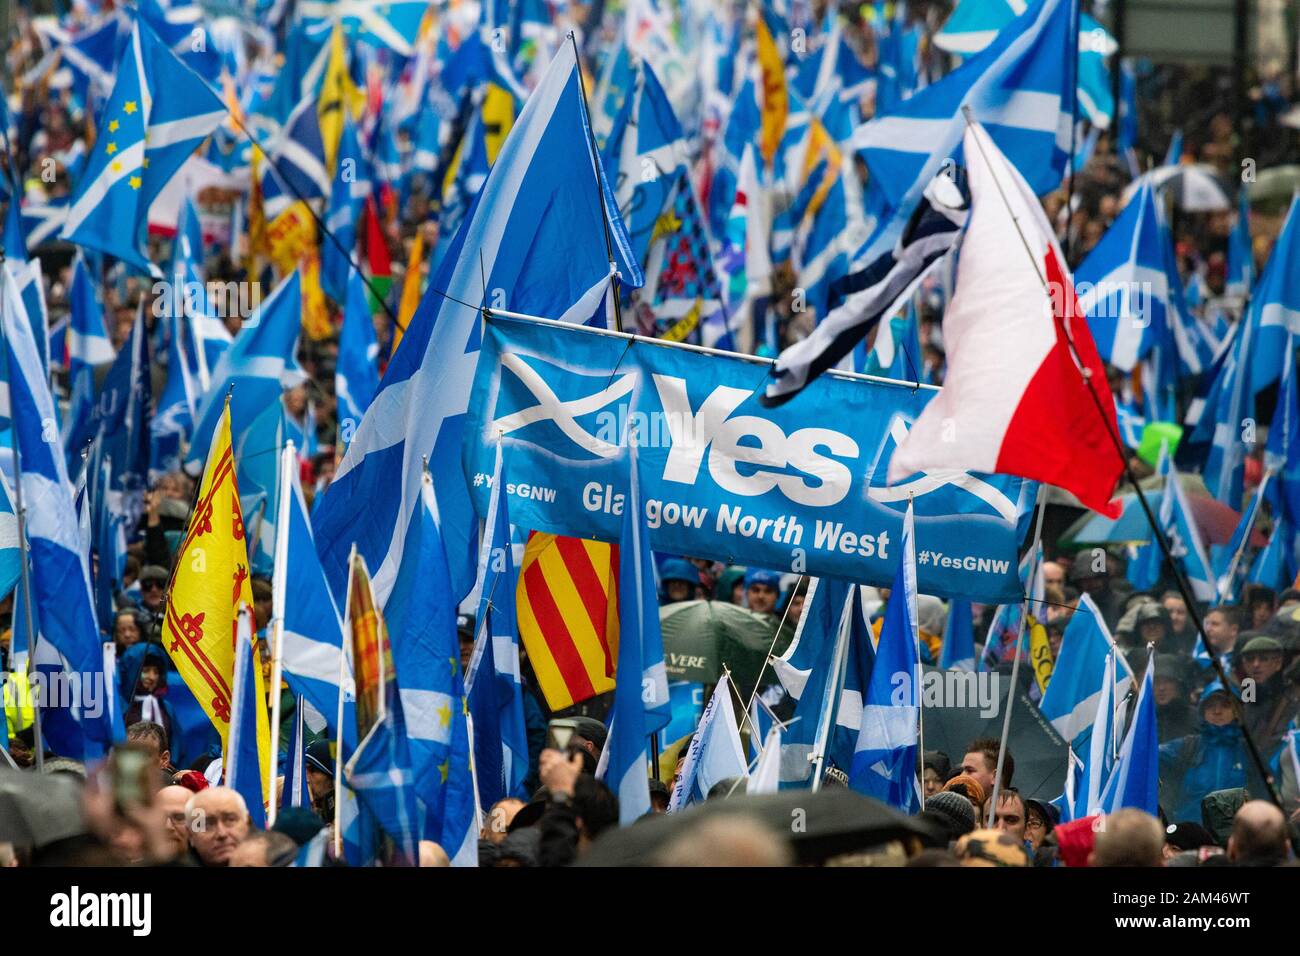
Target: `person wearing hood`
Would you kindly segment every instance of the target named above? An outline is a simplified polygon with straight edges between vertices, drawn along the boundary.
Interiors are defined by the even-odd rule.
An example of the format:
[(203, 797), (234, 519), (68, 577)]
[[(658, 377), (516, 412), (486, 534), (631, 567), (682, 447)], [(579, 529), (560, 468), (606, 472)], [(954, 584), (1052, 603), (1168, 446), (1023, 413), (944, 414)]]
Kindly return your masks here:
[(177, 721), (174, 711), (167, 699), (167, 663), (165, 651), (160, 644), (140, 642), (128, 647), (117, 660), (119, 687), (124, 697), (123, 721), (127, 727), (142, 721), (152, 722), (162, 727), (169, 741), (176, 740)]
[(1195, 820), (1201, 817), (1201, 799), (1211, 792), (1246, 786), (1249, 756), (1236, 711), (1232, 693), (1216, 679), (1206, 686), (1201, 695), (1199, 707), (1200, 725), (1198, 732), (1161, 744), (1159, 759), (1163, 806), (1167, 808), (1169, 818), (1175, 820)]
[(1135, 637), (1139, 646), (1144, 647), (1148, 644), (1154, 644), (1158, 653), (1171, 654), (1189, 651), (1191, 647), (1183, 647), (1174, 635), (1169, 613), (1162, 605), (1151, 601), (1137, 606), (1135, 618)]
[(1185, 658), (1172, 654), (1156, 653), (1153, 686), (1159, 742), (1163, 743), (1196, 733), (1199, 723), (1197, 713), (1189, 698), (1190, 689)]
[(660, 569), (660, 603), (664, 605), (694, 600), (697, 596), (697, 589), (700, 583), (699, 573), (691, 563), (681, 558), (670, 558), (664, 561)]
[(715, 600), (731, 603), (740, 606), (744, 606), (744, 588), (745, 568), (730, 565), (718, 575), (715, 585), (714, 596)]

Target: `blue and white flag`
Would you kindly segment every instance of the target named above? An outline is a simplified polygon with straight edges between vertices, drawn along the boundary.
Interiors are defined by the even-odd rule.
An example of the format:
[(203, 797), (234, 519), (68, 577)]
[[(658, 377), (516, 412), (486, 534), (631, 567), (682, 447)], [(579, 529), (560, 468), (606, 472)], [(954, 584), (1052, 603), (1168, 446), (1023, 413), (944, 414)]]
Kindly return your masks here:
[(1117, 758), (1101, 797), (1098, 809), (1104, 813), (1112, 813), (1121, 808), (1136, 808), (1155, 816), (1159, 814), (1159, 750), (1156, 708), (1153, 688), (1155, 653), (1151, 648), (1135, 711)]
[(44, 242), (54, 237), (62, 230), (71, 207), (71, 194), (57, 197), (51, 197), (39, 203), (29, 201), (21, 205), (20, 213), (23, 233), (27, 247), (35, 250)]
[(1250, 229), (1250, 220), (1248, 191), (1244, 186), (1239, 190), (1238, 201), (1238, 214), (1228, 239), (1227, 271), (1225, 279), (1225, 294), (1244, 299), (1251, 291), (1255, 276), (1255, 261)]
[(1080, 113), (1096, 131), (1109, 128), (1115, 110), (1110, 71), (1106, 61), (1119, 49), (1116, 40), (1091, 16), (1083, 12), (1080, 16), (1078, 44), (1078, 67), (1077, 94)]
[(94, 452), (94, 461), (110, 460), (112, 464), (110, 481), (106, 489), (113, 513), (122, 517), (128, 527), (134, 528), (143, 512), (143, 496), (147, 487), (151, 440), (150, 417), (152, 406), (152, 369), (148, 347), (148, 337), (141, 304), (130, 336), (116, 357), (103, 381), (95, 407), (93, 422), (97, 435)]
[(325, 164), (325, 146), (320, 126), (318, 98), (314, 95), (305, 98), (296, 106), (268, 151), (267, 163), (262, 167), (261, 185), (265, 215), (269, 222), (299, 199), (322, 202), (330, 195), (331, 175)]
[[(0, 595), (7, 595), (13, 590), (21, 575), (21, 551), (18, 533), (17, 517), (13, 501), (13, 493), (4, 474), (0, 472)], [(16, 630), (18, 626), (16, 616), (13, 624)]]
[[(281, 487), (275, 539), (275, 558), (272, 579), (273, 617), (279, 622), (281, 669), (289, 688), (324, 717), (330, 739), (338, 739), (341, 683), (346, 680), (346, 662), (341, 663), (344, 644), (343, 622), (317, 558), (298, 468), (296, 450), (289, 444), (279, 454)], [(343, 719), (344, 736), (355, 735), (355, 720)]]
[(357, 245), (358, 226), (365, 201), (371, 192), (373, 173), (362, 149), (352, 117), (345, 110), (337, 154), (337, 164), (329, 195), (329, 203), (326, 214), (326, 224), (332, 236), (323, 237), (321, 247), (321, 284), (324, 291), (337, 302), (345, 304)]
[(337, 402), (337, 418), (340, 438), (346, 446), (358, 428), (379, 387), (377, 361), (379, 349), (375, 334), (366, 282), (358, 270), (350, 266), (335, 372), (335, 391)]
[[(32, 607), (41, 609), (40, 635), (52, 644), (83, 681), (102, 680), (104, 660), (93, 605), (87, 561), (62, 450), (45, 432), (48, 423), (57, 421), (54, 403), (25, 311), (7, 271), (0, 280), (3, 285), (0, 319), (3, 323), (4, 359), (8, 377), (8, 394), (13, 446), (19, 464), (31, 570)], [(81, 715), (81, 730), (86, 742), (105, 749), (114, 743), (111, 716), (102, 709), (98, 716), (87, 711)]]
[[(1061, 647), (1052, 676), (1039, 707), (1040, 711), (1058, 733), (1077, 750), (1091, 727), (1097, 711), (1097, 702), (1106, 682), (1103, 678), (1109, 657), (1115, 650), (1114, 642), (1096, 605), (1088, 595), (1084, 593), (1064, 632)], [(1121, 655), (1119, 665), (1122, 671), (1118, 693), (1122, 698), (1131, 680), (1131, 674)]]
[(261, 767), (258, 750), (257, 709), (265, 703), (258, 700), (255, 668), (260, 667), (260, 661), (256, 658), (253, 640), (252, 610), (247, 607), (240, 609), (235, 636), (234, 675), (231, 697), (231, 718), (223, 767), (225, 784), (240, 793), (247, 805), (252, 826), (259, 829), (266, 828), (266, 819), (262, 782), (265, 768)]
[(1216, 579), (1199, 530), (1183, 489), (1178, 471), (1170, 460), (1159, 512), (1160, 529), (1168, 541), (1172, 558), (1179, 563), (1197, 601), (1209, 602), (1214, 599), (1216, 591)]
[(498, 441), (496, 465), (492, 478), (492, 491), (478, 571), (479, 600), (476, 617), (476, 643), (466, 679), (468, 704), (473, 722), (475, 769), (481, 805), (488, 808), (504, 797), (528, 797), (521, 788), (529, 763), (524, 717), (518, 631), (515, 603), (517, 578), (510, 537), (508, 499), (501, 469), (503, 446)]
[(424, 0), (302, 0), (296, 6), (297, 16), (308, 24), (320, 21), (341, 23), (345, 33), (350, 38), (362, 40), (374, 46), (385, 47), (404, 57), (412, 56), (421, 21), (429, 6)]
[(118, 66), (113, 92), (101, 113), (93, 154), (78, 186), (62, 232), (63, 238), (83, 246), (101, 250), (143, 270), (158, 274), (145, 249), (148, 208), (189, 156), (223, 119), (227, 112), (217, 95), (203, 80), (166, 48), (149, 26), (138, 18)]
[(94, 434), (95, 367), (112, 362), (115, 354), (104, 328), (103, 314), (83, 257), (79, 255), (75, 258), (68, 296), (70, 309), (69, 329), (66, 339), (70, 395), (68, 412), (63, 420), (62, 436), (69, 474), (80, 471), (82, 451)]
[[(346, 585), (346, 559), (353, 542), (375, 572), (373, 586), (381, 604), (391, 590), (418, 504), (423, 460), (427, 457), (433, 472), (452, 583), (453, 603), (472, 589), (475, 567), (475, 521), (460, 463), (469, 390), (477, 361), (483, 287), (519, 312), (582, 321), (593, 314), (609, 286), (610, 265), (604, 242), (603, 210), (611, 210), (608, 222), (617, 268), (625, 283), (640, 287), (642, 278), (601, 168), (593, 163), (575, 56), (570, 44), (564, 44), (513, 126), (480, 193), (430, 286), (315, 516), (318, 547), (336, 593)], [(367, 508), (358, 513), (356, 501), (367, 501)], [(557, 207), (569, 211), (563, 217), (552, 214)]]
[(456, 602), (452, 597), (446, 556), (439, 531), (438, 509), (431, 479), (426, 471), (422, 477), (418, 506), (397, 576), (384, 610), (406, 721), (417, 794), (424, 807), (424, 837), (442, 845), (455, 866), (477, 866), (477, 796), (471, 768), (471, 746), (456, 624)]
[(849, 776), (849, 787), (905, 812), (911, 812), (918, 808), (919, 794), (916, 772), (921, 696), (921, 669), (919, 657), (914, 522), (910, 503), (904, 520), (898, 571), (887, 603), (870, 679), (864, 694), (860, 729)]
[(962, 671), (974, 671), (975, 654), (974, 649), (973, 620), (971, 602), (965, 598), (953, 597), (949, 603), (940, 659), (940, 666), (946, 669)]
[(1067, 753), (1068, 764), (1065, 790), (1061, 799), (1062, 819), (1067, 822), (1097, 812), (1105, 785), (1110, 776), (1115, 758), (1115, 727), (1118, 693), (1115, 679), (1117, 662), (1123, 660), (1117, 649), (1113, 649), (1104, 659), (1090, 724), (1087, 731), (1076, 739)]
[(641, 63), (634, 67), (633, 85), (617, 115), (603, 151), (604, 163), (611, 173), (615, 198), (632, 244), (632, 255), (643, 267), (660, 217), (669, 206), (680, 175), (686, 168), (686, 143), (682, 129), (658, 79), (649, 64)]
[(346, 780), (364, 811), (393, 842), (392, 857), (384, 861), (386, 865), (417, 866), (419, 861), (418, 846), (421, 835), (421, 821), (401, 696), (394, 693), (386, 703), (381, 694), (381, 715), (350, 757), (345, 767)]
[(1172, 342), (1174, 314), (1181, 304), (1181, 280), (1167, 271), (1170, 260), (1165, 247), (1171, 240), (1160, 219), (1160, 215), (1150, 183), (1144, 183), (1074, 273), (1079, 308), (1086, 317), (1101, 357), (1124, 372), (1129, 372), (1158, 345)]
[(607, 752), (606, 780), (619, 799), (619, 824), (628, 825), (650, 811), (649, 782), (650, 737), (669, 721), (671, 713), (658, 611), (657, 586), (637, 474), (635, 444), (628, 447), (632, 459), (629, 486), (623, 517), (619, 566), (619, 641), (616, 679)]
[(298, 384), (305, 377), (297, 363), (296, 350), (302, 322), (302, 306), (299, 275), (296, 271), (280, 284), (242, 327), (229, 350), (224, 353), (213, 372), (211, 385), (203, 399), (186, 462), (187, 468), (198, 468), (207, 454), (212, 435), (220, 419), (227, 393), (231, 395), (230, 409), (232, 438), (237, 443), (258, 413), (280, 398), (283, 388)]
[[(741, 742), (732, 699), (732, 686), (728, 675), (724, 673), (716, 685), (699, 723), (671, 795), (668, 812), (675, 812), (692, 803), (704, 802), (712, 788), (722, 781), (737, 778), (745, 781), (749, 776), (748, 765)], [(779, 752), (768, 762), (779, 771)], [(779, 779), (774, 774), (772, 784)]]
[(967, 56), (980, 52), (993, 42), (1001, 30), (1014, 19), (1024, 13), (1028, 6), (1027, 0), (960, 0), (940, 30), (933, 38), (934, 45), (945, 52)]
[(882, 189), (889, 207), (908, 215), (927, 185), (949, 159), (958, 159), (966, 123), (961, 107), (969, 105), (973, 119), (985, 127), (1000, 150), (1020, 170), (1035, 193), (1047, 193), (1059, 185), (1068, 160), (1074, 108), (1073, 69), (1074, 28), (1072, 0), (1041, 0), (1001, 31), (988, 47), (939, 81), (919, 91), (893, 109), (858, 128), (853, 144), (867, 163), (873, 183)]

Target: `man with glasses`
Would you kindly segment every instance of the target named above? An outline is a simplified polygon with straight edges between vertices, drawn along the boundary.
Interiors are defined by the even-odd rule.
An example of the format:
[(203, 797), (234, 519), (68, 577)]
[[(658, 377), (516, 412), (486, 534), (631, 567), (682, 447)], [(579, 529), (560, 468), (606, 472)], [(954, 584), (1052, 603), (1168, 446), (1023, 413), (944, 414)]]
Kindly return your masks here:
[(147, 565), (140, 572), (141, 605), (144, 610), (156, 617), (161, 616), (164, 612), (164, 601), (167, 584), (170, 576), (166, 568), (158, 565)]

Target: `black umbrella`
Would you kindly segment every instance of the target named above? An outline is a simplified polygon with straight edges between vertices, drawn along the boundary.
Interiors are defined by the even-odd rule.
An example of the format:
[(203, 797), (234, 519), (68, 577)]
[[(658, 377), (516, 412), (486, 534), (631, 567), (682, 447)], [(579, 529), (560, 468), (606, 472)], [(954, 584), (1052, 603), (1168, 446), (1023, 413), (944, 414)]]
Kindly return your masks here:
[[(970, 742), (982, 737), (1000, 739), (1007, 700), (1011, 685), (1008, 675), (998, 674), (997, 704), (985, 710), (978, 706), (948, 706), (959, 700), (969, 705), (975, 695), (952, 693), (956, 680), (964, 680), (968, 690), (974, 681), (993, 679), (991, 674), (958, 675), (955, 671), (950, 677), (943, 669), (925, 667), (927, 687), (935, 674), (945, 681), (937, 695), (940, 705), (923, 707), (922, 712), (925, 749), (943, 751), (955, 765), (959, 764)], [(1054, 799), (1063, 793), (1068, 746), (1021, 689), (1016, 692), (1007, 747), (1016, 762), (1012, 784), (1027, 798)]]
[(0, 842), (12, 843), (18, 846), (38, 849), (55, 842), (84, 834), (86, 829), (81, 799), (81, 782), (67, 773), (42, 774), (0, 769)]
[(837, 855), (855, 852), (903, 838), (916, 837), (929, 844), (942, 843), (946, 839), (929, 822), (902, 814), (878, 801), (838, 786), (815, 793), (802, 789), (758, 796), (740, 795), (714, 799), (673, 814), (646, 817), (631, 826), (609, 831), (597, 839), (582, 862), (583, 866), (650, 866), (667, 843), (691, 830), (697, 823), (724, 815), (739, 815), (753, 818), (789, 843), (798, 865), (817, 864)]

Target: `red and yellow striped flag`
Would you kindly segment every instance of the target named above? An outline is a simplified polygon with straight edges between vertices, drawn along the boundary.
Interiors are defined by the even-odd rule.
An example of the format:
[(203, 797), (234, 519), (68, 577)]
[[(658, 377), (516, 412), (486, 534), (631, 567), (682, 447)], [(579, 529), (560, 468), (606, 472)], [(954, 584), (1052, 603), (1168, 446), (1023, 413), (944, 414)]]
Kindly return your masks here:
[(520, 569), (516, 599), (519, 634), (549, 708), (557, 711), (613, 689), (617, 654), (618, 614), (618, 545), (538, 532), (530, 532)]

